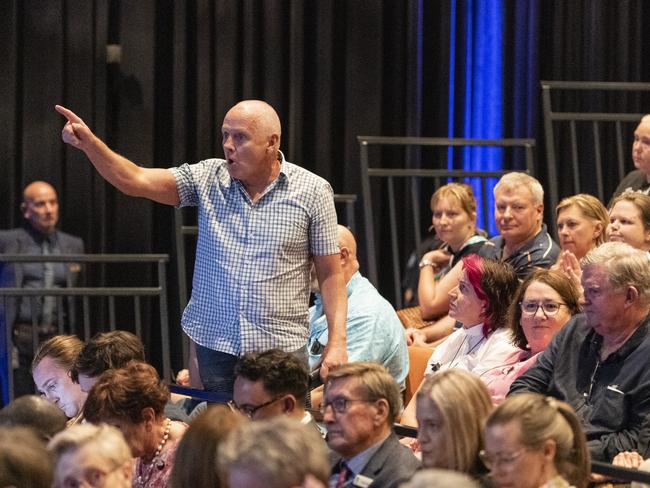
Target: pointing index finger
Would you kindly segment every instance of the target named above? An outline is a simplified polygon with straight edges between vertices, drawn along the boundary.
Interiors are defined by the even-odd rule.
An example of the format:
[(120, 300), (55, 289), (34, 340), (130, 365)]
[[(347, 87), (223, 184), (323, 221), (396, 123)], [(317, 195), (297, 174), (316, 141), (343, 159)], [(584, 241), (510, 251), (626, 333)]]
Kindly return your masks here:
[(55, 105), (55, 110), (65, 117), (69, 122), (74, 123), (78, 123), (83, 124), (83, 120), (70, 110), (60, 105)]

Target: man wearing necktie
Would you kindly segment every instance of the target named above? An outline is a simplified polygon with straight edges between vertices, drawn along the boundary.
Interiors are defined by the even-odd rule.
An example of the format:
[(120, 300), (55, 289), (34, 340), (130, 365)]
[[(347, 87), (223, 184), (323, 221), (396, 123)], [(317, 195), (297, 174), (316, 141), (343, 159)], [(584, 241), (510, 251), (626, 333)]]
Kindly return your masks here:
[(397, 488), (401, 483), (410, 479), (420, 464), (410, 449), (400, 443), (393, 430), (393, 424), (401, 408), (401, 395), (396, 381), (382, 365), (369, 362), (353, 362), (342, 366), (331, 372), (326, 383), (322, 409), (327, 430), (327, 444), (336, 456), (332, 460), (332, 474), (329, 481), (330, 488)]
[[(59, 218), (59, 207), (57, 193), (51, 185), (43, 181), (35, 181), (24, 187), (21, 211), (25, 220), (24, 225), (15, 229), (0, 231), (0, 254), (54, 255), (59, 254), (79, 254), (84, 252), (84, 244), (81, 239), (56, 229)], [(32, 354), (32, 324), (35, 319), (39, 327), (39, 335), (41, 339), (49, 338), (58, 331), (58, 324), (66, 324), (73, 316), (66, 316), (66, 310), (59, 308), (56, 297), (38, 297), (33, 300), (28, 299), (8, 299), (5, 304), (0, 300), (0, 378), (4, 403), (8, 398), (8, 373), (5, 368), (6, 356), (11, 350), (4, 342), (6, 324), (13, 328), (13, 345), (18, 351), (18, 368), (15, 373), (15, 395), (34, 392), (29, 370)], [(38, 288), (71, 287), (77, 282), (80, 269), (79, 263), (19, 263), (9, 264), (0, 262), (0, 287)], [(58, 304), (66, 304), (64, 299)]]

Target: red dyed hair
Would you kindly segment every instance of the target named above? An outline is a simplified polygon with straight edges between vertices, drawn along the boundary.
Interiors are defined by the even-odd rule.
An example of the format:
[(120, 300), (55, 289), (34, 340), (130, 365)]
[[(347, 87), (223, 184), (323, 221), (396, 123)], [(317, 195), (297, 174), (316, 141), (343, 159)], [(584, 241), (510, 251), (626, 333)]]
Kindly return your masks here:
[(472, 254), (462, 258), (463, 268), (468, 281), (472, 287), (478, 299), (482, 301), (484, 306), (483, 333), (485, 337), (495, 330), (506, 325), (506, 320), (508, 309), (519, 283), (513, 268), (508, 264), (496, 261), (485, 260), (476, 254)]

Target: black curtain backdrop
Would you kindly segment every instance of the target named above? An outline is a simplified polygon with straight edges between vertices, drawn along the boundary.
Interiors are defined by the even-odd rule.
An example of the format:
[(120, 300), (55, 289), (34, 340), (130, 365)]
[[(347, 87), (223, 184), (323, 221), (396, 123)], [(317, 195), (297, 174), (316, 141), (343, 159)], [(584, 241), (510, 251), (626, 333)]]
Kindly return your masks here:
[[(131, 253), (172, 252), (173, 209), (122, 195), (104, 183), (80, 152), (64, 147), (59, 136), (64, 121), (52, 108), (57, 102), (72, 108), (115, 150), (144, 166), (167, 167), (221, 154), (220, 123), (227, 109), (241, 99), (262, 98), (275, 106), (283, 122), (282, 147), (288, 159), (328, 179), (337, 193), (360, 193), (358, 135), (417, 136), (447, 136), (450, 1), (407, 0), (176, 0), (4, 0), (0, 5), (0, 41), (5, 50), (0, 60), (0, 229), (19, 225), (20, 190), (31, 180), (46, 179), (60, 191), (63, 230), (83, 237), (90, 252)], [(513, 72), (527, 58), (523, 75), (538, 79), (636, 81), (648, 80), (648, 33), (642, 27), (650, 6), (643, 1), (505, 1), (505, 137), (532, 135), (540, 144), (538, 173), (545, 174), (540, 115), (530, 118), (531, 110), (539, 112), (538, 103), (530, 104), (531, 94), (514, 89)], [(153, 273), (134, 269), (116, 270), (108, 268), (90, 272), (90, 282), (139, 286), (153, 279)], [(525, 20), (539, 31), (536, 45), (522, 44), (514, 33), (530, 7), (537, 17)], [(179, 315), (173, 263), (169, 266), (172, 337), (179, 337)], [(380, 258), (388, 259), (385, 215), (376, 215)], [(381, 151), (383, 166), (402, 165), (403, 151)], [(153, 325), (147, 340), (154, 345), (159, 341), (154, 304), (145, 319)], [(180, 340), (175, 340), (172, 348), (175, 369), (180, 366)], [(645, 111), (637, 97), (628, 99), (630, 110)], [(98, 306), (95, 319), (99, 327), (107, 319), (104, 309)], [(119, 57), (107, 57), (107, 44), (119, 47)], [(528, 101), (526, 110), (515, 99)], [(357, 223), (363, 221), (357, 203)], [(130, 321), (125, 310), (118, 318)], [(399, 225), (413, 225), (406, 217)], [(411, 200), (405, 199), (405, 216)], [(417, 156), (409, 164), (421, 164)], [(430, 219), (425, 208), (422, 220)]]

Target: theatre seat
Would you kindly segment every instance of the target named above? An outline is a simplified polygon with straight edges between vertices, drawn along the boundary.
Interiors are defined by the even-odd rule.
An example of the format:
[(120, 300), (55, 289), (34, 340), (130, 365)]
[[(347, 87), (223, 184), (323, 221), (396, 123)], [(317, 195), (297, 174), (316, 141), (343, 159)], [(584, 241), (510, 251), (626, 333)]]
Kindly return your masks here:
[(404, 394), (404, 405), (407, 405), (410, 400), (417, 390), (424, 377), (427, 362), (433, 351), (433, 348), (420, 346), (408, 346), (409, 362), (409, 373), (406, 380), (406, 386)]

